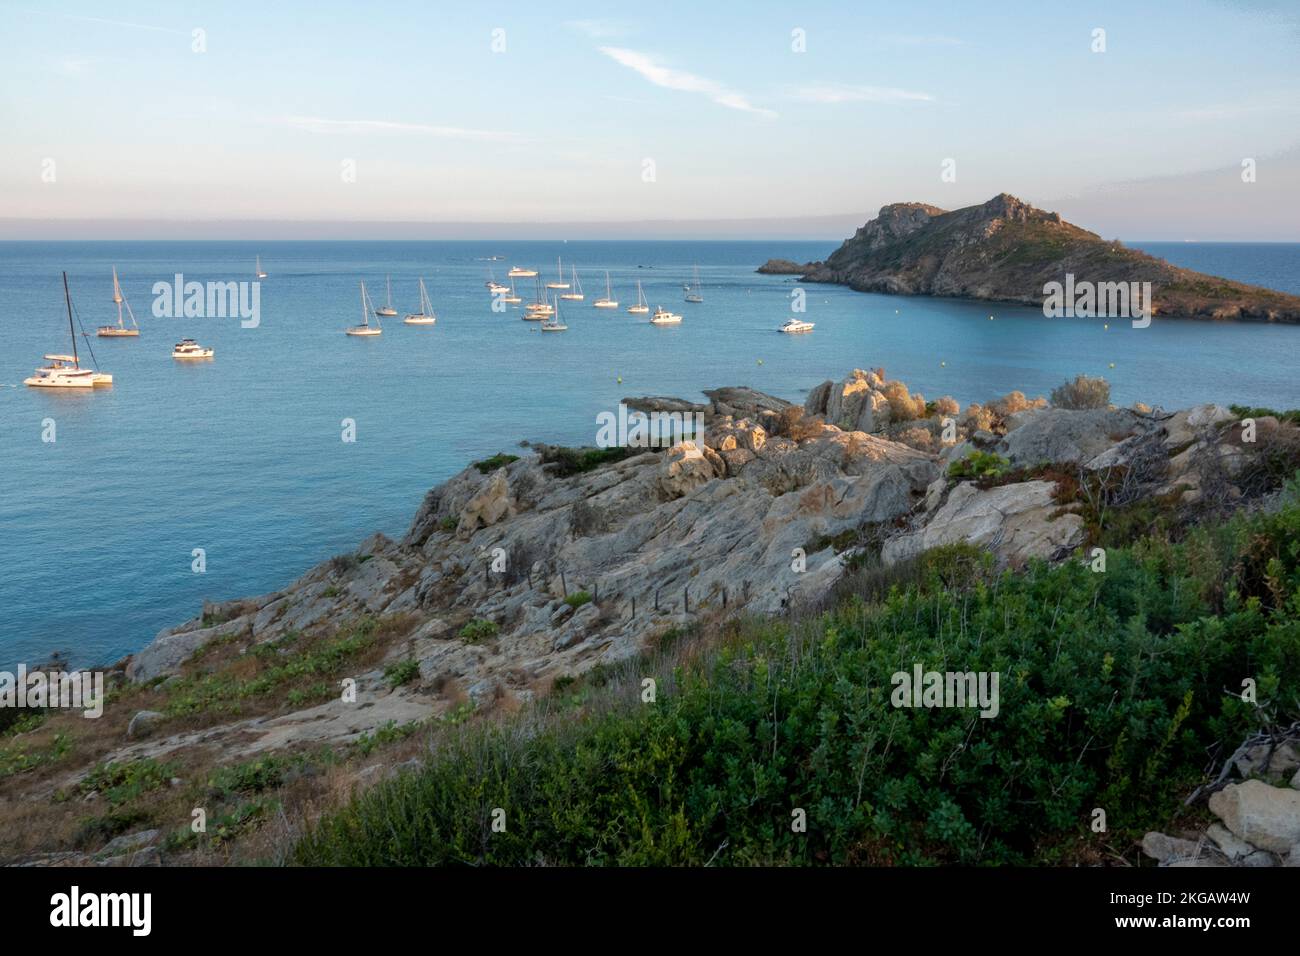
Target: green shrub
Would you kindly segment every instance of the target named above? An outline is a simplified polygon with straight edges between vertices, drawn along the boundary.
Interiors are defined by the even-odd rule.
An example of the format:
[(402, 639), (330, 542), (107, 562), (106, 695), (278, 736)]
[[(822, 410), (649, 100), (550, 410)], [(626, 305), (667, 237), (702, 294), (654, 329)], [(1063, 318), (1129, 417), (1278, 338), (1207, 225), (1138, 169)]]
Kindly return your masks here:
[(644, 449), (634, 449), (623, 446), (573, 448), (562, 446), (540, 446), (542, 464), (552, 464), (556, 466), (554, 472), (557, 477), (565, 477), (594, 470), (602, 465), (624, 459), (633, 454), (643, 453)]
[[(527, 732), (497, 723), (471, 726), (441, 743), (422, 770), (378, 786), (322, 818), (297, 846), (297, 861), (309, 865), (866, 864), (1012, 864), (1070, 862), (1097, 842), (1089, 827), (1092, 807), (1107, 808), (1110, 846), (1130, 846), (1145, 832), (1185, 813), (1180, 800), (1205, 778), (1207, 749), (1227, 753), (1264, 723), (1286, 724), (1300, 716), (1300, 511), (1293, 501), (1281, 509), (1198, 529), (1176, 544), (1153, 539), (1109, 551), (1106, 574), (1075, 561), (995, 575), (982, 556), (957, 548), (918, 563), (914, 575), (871, 604), (849, 595), (822, 617), (798, 623), (768, 619), (750, 623), (662, 684), (654, 707), (633, 703), (580, 712)], [(927, 670), (999, 673), (1000, 712), (990, 720), (963, 709), (894, 708), (890, 677), (918, 663)], [(1258, 706), (1225, 692), (1248, 674), (1258, 682)], [(791, 833), (792, 809), (806, 810), (807, 833)], [(507, 831), (492, 832), (494, 807), (507, 809)]]
[(394, 687), (400, 686), (418, 678), (420, 671), (419, 661), (408, 659), (390, 664), (385, 668), (384, 675), (389, 684)]
[(482, 474), (486, 474), (506, 466), (515, 461), (519, 460), (519, 456), (505, 453), (499, 453), (483, 460), (471, 463)]
[(1010, 469), (1010, 462), (1005, 458), (995, 453), (976, 450), (969, 453), (963, 458), (951, 463), (948, 470), (948, 477), (956, 479), (982, 479), (995, 478), (1004, 474)]
[(151, 757), (120, 763), (109, 763), (97, 765), (81, 782), (79, 788), (82, 793), (100, 792), (113, 807), (128, 802), (143, 794), (160, 788), (168, 783), (173, 774), (173, 766), (157, 762)]
[(584, 590), (573, 593), (564, 598), (564, 603), (570, 607), (575, 609), (592, 601), (592, 595), (588, 592)]
[(467, 643), (477, 643), (495, 636), (500, 632), (497, 623), (488, 620), (476, 618), (468, 622), (459, 630), (459, 638)]

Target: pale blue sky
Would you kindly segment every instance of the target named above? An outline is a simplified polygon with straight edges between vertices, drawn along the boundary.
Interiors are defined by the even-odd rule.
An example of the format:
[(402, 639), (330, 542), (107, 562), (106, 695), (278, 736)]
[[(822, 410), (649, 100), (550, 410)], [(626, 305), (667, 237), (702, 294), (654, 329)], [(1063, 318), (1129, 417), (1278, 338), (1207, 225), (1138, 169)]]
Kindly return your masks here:
[[(952, 208), (1010, 191), (1108, 235), (1131, 237), (1300, 239), (1300, 4), (1236, 2), (1090, 3), (564, 3), (0, 2), (0, 217), (40, 219), (278, 219), (551, 222), (816, 216), (870, 213), (886, 202), (917, 199)], [(1258, 162), (1258, 182), (1240, 182), (1240, 163), (1247, 156)], [(957, 182), (940, 182), (940, 163), (956, 159)], [(207, 53), (191, 52), (193, 28), (206, 30)], [(1106, 29), (1106, 53), (1090, 52), (1096, 27)], [(806, 53), (791, 51), (793, 29), (806, 30)], [(492, 53), (492, 30), (505, 30), (505, 52)], [(40, 180), (45, 159), (55, 160), (56, 182)], [(341, 181), (346, 158), (356, 161), (356, 182)], [(655, 162), (656, 182), (642, 181), (645, 159)]]

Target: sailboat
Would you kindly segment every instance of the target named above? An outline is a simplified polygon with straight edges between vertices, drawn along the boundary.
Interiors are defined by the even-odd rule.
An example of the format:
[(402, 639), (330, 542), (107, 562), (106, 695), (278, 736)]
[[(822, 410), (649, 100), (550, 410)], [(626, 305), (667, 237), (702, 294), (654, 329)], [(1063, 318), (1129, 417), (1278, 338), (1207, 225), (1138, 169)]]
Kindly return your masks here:
[(494, 295), (504, 294), (507, 290), (507, 287), (496, 282), (494, 272), (490, 267), (489, 272), (489, 279), (485, 284), (490, 293)]
[(255, 277), (260, 280), (261, 279), (267, 278), (267, 273), (263, 269), (260, 262), (260, 255), (256, 256)]
[(694, 280), (693, 287), (689, 285), (685, 287), (686, 289), (685, 301), (692, 303), (703, 303), (702, 289), (699, 274), (698, 265), (696, 265), (694, 272)]
[(569, 289), (569, 283), (564, 282), (563, 277), (562, 266), (560, 257), (557, 257), (557, 281), (553, 282), (548, 282), (545, 286), (549, 289)]
[(386, 277), (387, 289), (387, 297), (386, 306), (382, 308), (373, 310), (376, 316), (390, 317), (398, 315), (392, 305), (391, 284), (391, 276)]
[(535, 301), (526, 305), (523, 320), (528, 321), (541, 321), (554, 314), (555, 309), (546, 299), (542, 292), (539, 279)]
[(565, 300), (582, 301), (584, 298), (584, 294), (576, 272), (576, 265), (572, 269), (572, 281), (573, 287), (572, 291), (560, 294), (559, 298)]
[(538, 274), (537, 270), (524, 268), (516, 266), (509, 270), (508, 275), (510, 278), (523, 277), (536, 277)]
[(420, 305), (418, 313), (406, 315), (403, 321), (409, 325), (435, 325), (436, 319), (423, 279), (419, 278), (419, 289)]
[(91, 369), (81, 369), (79, 360), (66, 272), (63, 272), (63, 280), (70, 333), (73, 349), (73, 355), (47, 354), (43, 358), (52, 364), (35, 369), (33, 376), (24, 380), (24, 384), (32, 387), (55, 388), (92, 388), (99, 385), (112, 385), (112, 375)]
[(635, 305), (628, 307), (626, 311), (633, 314), (645, 314), (649, 312), (649, 307), (643, 292), (641, 281), (637, 279), (637, 302)]
[(500, 301), (507, 304), (518, 304), (522, 302), (522, 298), (517, 293), (515, 289), (514, 279), (512, 277), (509, 290), (509, 295), (502, 295)]
[(544, 332), (557, 332), (566, 331), (568, 328), (561, 320), (559, 313), (558, 298), (554, 302), (554, 312), (553, 316), (542, 323), (540, 330)]
[(613, 298), (611, 288), (609, 272), (606, 270), (607, 287), (605, 296), (596, 300), (593, 304), (595, 308), (610, 309), (617, 308), (619, 304), (617, 300)]
[[(128, 302), (126, 302), (122, 293), (115, 268), (113, 268), (113, 301), (117, 304), (118, 314), (117, 325), (100, 326), (97, 330), (97, 337), (138, 337), (140, 333), (138, 326)], [(124, 324), (122, 309), (124, 304), (132, 324), (132, 328), (127, 328)]]
[(372, 327), (368, 320), (372, 309), (377, 317), (383, 313), (379, 310), (373, 310), (373, 305), (370, 301), (363, 280), (360, 285), (363, 313), (363, 322), (358, 326), (346, 328), (346, 334), (352, 336), (373, 336), (382, 334), (382, 328), (378, 322)]

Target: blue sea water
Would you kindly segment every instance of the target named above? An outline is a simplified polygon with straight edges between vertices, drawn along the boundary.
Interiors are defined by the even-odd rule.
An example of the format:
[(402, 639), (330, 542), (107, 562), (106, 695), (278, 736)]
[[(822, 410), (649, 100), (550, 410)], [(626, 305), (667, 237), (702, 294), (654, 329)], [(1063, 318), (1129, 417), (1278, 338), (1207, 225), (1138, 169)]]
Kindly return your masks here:
[[(813, 334), (787, 337), (774, 331), (790, 314), (791, 279), (753, 273), (766, 258), (824, 259), (836, 242), (127, 242), (0, 243), (0, 666), (62, 652), (79, 664), (107, 663), (144, 645), (159, 629), (195, 615), (201, 602), (275, 590), (321, 559), (352, 549), (373, 530), (400, 536), (427, 489), (474, 459), (514, 448), (521, 439), (591, 444), (598, 415), (631, 394), (698, 397), (701, 388), (742, 384), (797, 400), (816, 383), (858, 367), (881, 367), (927, 396), (983, 401), (1016, 388), (1037, 396), (1079, 372), (1108, 377), (1114, 400), (1178, 407), (1205, 400), (1300, 407), (1300, 327), (1156, 320), (1148, 330), (1094, 319), (1044, 319), (1039, 309), (861, 294), (839, 287), (804, 286)], [(89, 394), (61, 394), (21, 386), (44, 354), (70, 348), (60, 274), (67, 270), (76, 310), (86, 331), (115, 318), (110, 271), (115, 266), (144, 333), (137, 340), (84, 339), (116, 384)], [(570, 331), (546, 336), (512, 310), (495, 314), (484, 285), (491, 267), (500, 282), (515, 262), (554, 277), (556, 255), (579, 267), (587, 301), (561, 305)], [(1300, 294), (1300, 244), (1133, 244), (1188, 267)], [(245, 329), (233, 318), (154, 318), (152, 284), (182, 272), (187, 281), (251, 280), (255, 253), (270, 276), (261, 284), (261, 325)], [(390, 274), (397, 317), (378, 338), (348, 338), (342, 330), (360, 320), (359, 278), (380, 303)], [(649, 300), (685, 314), (682, 326), (659, 328), (625, 312), (639, 278)], [(439, 320), (433, 328), (403, 326), (399, 315), (415, 310), (418, 277), (424, 276)], [(184, 336), (216, 348), (214, 361), (187, 365), (170, 359), (170, 346)], [(616, 312), (594, 310), (608, 268), (621, 306)], [(698, 263), (705, 303), (684, 304), (682, 288)], [(343, 419), (356, 420), (356, 443), (341, 441)], [(190, 570), (196, 547), (206, 552), (206, 573)], [(47, 418), (55, 421), (57, 442), (41, 441)], [(529, 299), (533, 280), (520, 280), (519, 293)]]

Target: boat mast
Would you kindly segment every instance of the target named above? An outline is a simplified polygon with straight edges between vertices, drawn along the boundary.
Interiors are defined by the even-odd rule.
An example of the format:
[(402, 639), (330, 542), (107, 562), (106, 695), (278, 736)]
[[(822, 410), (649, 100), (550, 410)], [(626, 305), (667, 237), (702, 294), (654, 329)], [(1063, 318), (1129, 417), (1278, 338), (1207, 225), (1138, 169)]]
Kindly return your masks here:
[(76, 339), (73, 323), (72, 309), (71, 304), (66, 271), (62, 273), (65, 292), (65, 299), (69, 323), (70, 335), (72, 342), (74, 357), (74, 367), (79, 369), (79, 362)]
[(122, 309), (123, 300), (117, 275), (114, 267), (113, 271), (114, 293), (113, 299), (117, 306), (118, 310), (118, 322), (119, 328), (124, 328)]

